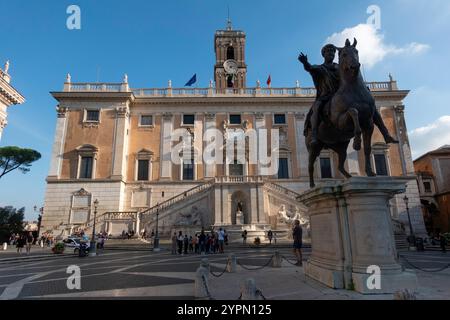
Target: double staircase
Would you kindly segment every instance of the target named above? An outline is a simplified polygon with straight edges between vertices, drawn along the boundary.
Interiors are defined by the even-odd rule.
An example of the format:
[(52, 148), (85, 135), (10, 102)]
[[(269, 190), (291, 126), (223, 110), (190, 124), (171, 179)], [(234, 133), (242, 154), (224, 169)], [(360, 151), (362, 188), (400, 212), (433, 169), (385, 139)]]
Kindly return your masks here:
[[(156, 227), (156, 222), (166, 219), (170, 216), (179, 212), (177, 209), (181, 209), (186, 206), (199, 200), (204, 196), (211, 190), (213, 189), (215, 184), (214, 180), (207, 180), (206, 182), (173, 197), (161, 203), (150, 208), (144, 210), (139, 213), (140, 217), (141, 225), (145, 225), (147, 229), (151, 229)], [(159, 229), (162, 234), (167, 233), (167, 230), (164, 230), (159, 224)]]

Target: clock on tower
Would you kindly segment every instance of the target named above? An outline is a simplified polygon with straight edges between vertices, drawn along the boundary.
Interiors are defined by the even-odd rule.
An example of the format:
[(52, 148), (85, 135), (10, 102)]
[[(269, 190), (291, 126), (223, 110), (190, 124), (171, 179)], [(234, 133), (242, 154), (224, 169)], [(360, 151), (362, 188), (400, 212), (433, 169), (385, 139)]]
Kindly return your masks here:
[(228, 89), (242, 89), (246, 87), (246, 79), (247, 67), (245, 63), (245, 41), (246, 37), (244, 32), (237, 30), (232, 30), (231, 21), (229, 21), (226, 30), (217, 30), (215, 34), (215, 49), (216, 61), (214, 71), (214, 77), (217, 91)]

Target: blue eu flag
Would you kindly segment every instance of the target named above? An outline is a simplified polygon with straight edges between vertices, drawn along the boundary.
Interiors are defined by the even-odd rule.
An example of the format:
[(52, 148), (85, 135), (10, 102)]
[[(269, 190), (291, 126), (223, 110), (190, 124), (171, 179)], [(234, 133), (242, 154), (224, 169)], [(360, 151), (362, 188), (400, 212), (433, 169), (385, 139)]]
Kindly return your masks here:
[(192, 86), (197, 81), (196, 74), (194, 74), (192, 78), (184, 85), (186, 86)]

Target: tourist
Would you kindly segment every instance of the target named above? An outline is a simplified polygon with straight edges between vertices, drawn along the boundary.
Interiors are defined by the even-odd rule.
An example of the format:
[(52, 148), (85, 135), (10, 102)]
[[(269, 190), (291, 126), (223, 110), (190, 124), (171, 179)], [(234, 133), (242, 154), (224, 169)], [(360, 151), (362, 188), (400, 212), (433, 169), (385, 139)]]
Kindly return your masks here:
[(16, 242), (17, 252), (18, 253), (22, 253), (22, 250), (24, 246), (26, 241), (25, 236), (26, 235), (20, 235), (17, 240)]
[(206, 238), (206, 237), (203, 227), (201, 233), (199, 237), (200, 251), (201, 254), (205, 254)]
[(272, 242), (273, 234), (272, 230), (269, 230), (268, 233), (268, 237), (270, 245)]
[(220, 253), (224, 253), (224, 239), (225, 235), (223, 230), (224, 229), (220, 228), (218, 234), (219, 251)]
[(247, 236), (247, 230), (244, 230), (242, 234), (243, 242), (244, 246), (246, 244)]
[(301, 250), (302, 246), (302, 229), (300, 226), (300, 222), (299, 220), (295, 220), (293, 231), (293, 235), (294, 245), (293, 243), (294, 253), (297, 257), (297, 261), (296, 265), (298, 266), (302, 266), (302, 254)]
[(180, 254), (181, 256), (183, 247), (183, 243), (184, 237), (183, 239), (182, 231), (179, 231), (178, 237), (177, 238), (178, 250), (178, 254)]
[(34, 238), (32, 233), (31, 231), (27, 233), (26, 236), (25, 241), (26, 239), (26, 253), (27, 255), (30, 254), (31, 250), (31, 247), (34, 241)]
[(189, 239), (186, 233), (183, 239), (184, 249), (184, 254), (187, 255), (188, 253)]
[(228, 245), (229, 237), (228, 239), (228, 234), (224, 228), (224, 241), (225, 245)]
[(171, 239), (172, 241), (172, 254), (176, 254), (177, 248), (177, 236), (175, 231)]

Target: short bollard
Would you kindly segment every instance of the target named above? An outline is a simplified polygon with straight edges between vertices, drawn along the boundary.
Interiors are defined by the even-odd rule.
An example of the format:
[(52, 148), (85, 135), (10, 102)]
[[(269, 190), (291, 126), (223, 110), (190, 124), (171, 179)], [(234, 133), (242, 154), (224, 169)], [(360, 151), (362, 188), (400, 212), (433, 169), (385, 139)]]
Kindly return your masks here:
[(235, 273), (237, 270), (237, 262), (235, 254), (230, 254), (228, 255), (227, 264), (227, 269), (226, 269), (228, 273)]
[(3, 251), (6, 251), (7, 250), (7, 246), (8, 246), (7, 242), (4, 242), (3, 245)]
[(194, 296), (197, 298), (210, 298), (209, 287), (208, 277), (209, 273), (209, 263), (207, 258), (201, 260), (201, 263), (199, 268), (197, 269), (196, 274), (195, 281)]
[(241, 285), (241, 295), (240, 299), (243, 300), (257, 300), (258, 298), (256, 293), (257, 289), (256, 287), (255, 280), (252, 278), (247, 278)]
[(272, 258), (272, 267), (275, 268), (281, 268), (282, 266), (282, 258), (279, 252), (280, 251), (275, 251), (274, 256)]

